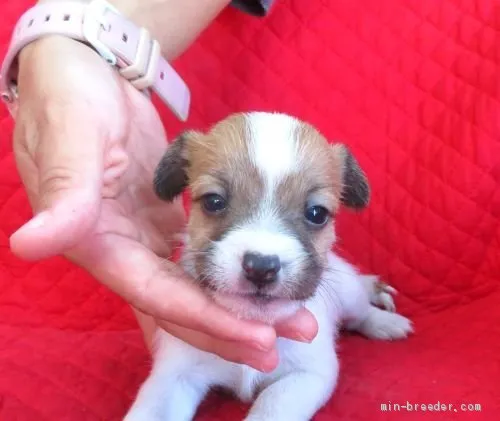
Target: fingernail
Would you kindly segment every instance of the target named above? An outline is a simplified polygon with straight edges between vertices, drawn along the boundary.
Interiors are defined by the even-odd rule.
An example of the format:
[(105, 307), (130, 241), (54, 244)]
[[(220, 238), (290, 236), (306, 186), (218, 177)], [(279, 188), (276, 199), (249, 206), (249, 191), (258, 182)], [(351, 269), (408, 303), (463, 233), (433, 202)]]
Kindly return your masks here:
[(276, 338), (276, 334), (274, 330), (266, 327), (266, 330), (261, 331), (258, 335), (254, 336), (252, 340), (249, 340), (249, 345), (253, 348), (259, 351), (264, 352), (268, 352), (272, 350), (275, 346)]
[(311, 343), (312, 342), (314, 338), (308, 338), (300, 334), (297, 335), (298, 339), (297, 340), (301, 342), (307, 343)]
[(248, 362), (248, 365), (252, 366), (252, 367), (261, 372), (266, 373), (272, 372), (275, 368), (275, 364), (271, 364), (268, 362), (264, 362), (261, 360), (252, 360)]
[(265, 345), (259, 342), (250, 342), (250, 346), (255, 349), (259, 351), (266, 352), (270, 351), (273, 347), (272, 345), (268, 346)]
[(275, 370), (279, 363), (279, 358), (278, 351), (275, 347), (274, 349), (257, 359), (255, 355), (250, 357), (250, 361), (252, 361), (252, 366), (256, 369), (264, 373), (268, 373)]
[(290, 334), (289, 340), (290, 339), (305, 343), (310, 343), (313, 341), (314, 337), (309, 337), (309, 338), (305, 336), (299, 332), (293, 332), (291, 336)]
[(273, 371), (275, 367), (273, 366), (267, 365), (269, 366), (264, 365), (258, 370), (264, 373), (269, 373)]

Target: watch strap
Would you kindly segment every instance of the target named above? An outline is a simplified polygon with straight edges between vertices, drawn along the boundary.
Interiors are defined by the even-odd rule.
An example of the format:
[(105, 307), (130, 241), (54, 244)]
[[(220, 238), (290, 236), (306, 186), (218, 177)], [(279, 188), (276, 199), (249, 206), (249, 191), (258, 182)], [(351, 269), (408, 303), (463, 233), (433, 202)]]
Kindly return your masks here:
[(26, 45), (42, 37), (52, 35), (62, 35), (87, 44), (118, 70), (122, 77), (126, 79), (139, 91), (154, 91), (159, 97), (180, 120), (185, 121), (188, 117), (190, 105), (190, 91), (184, 81), (169, 63), (161, 55), (161, 49), (158, 42), (150, 37), (150, 33), (144, 28), (140, 28), (125, 18), (109, 4), (102, 0), (94, 0), (89, 3), (74, 1), (63, 1), (43, 3), (33, 7), (23, 14), (15, 27), (8, 50), (0, 71), (0, 95), (12, 111), (17, 98), (16, 79), (16, 60), (19, 53)]

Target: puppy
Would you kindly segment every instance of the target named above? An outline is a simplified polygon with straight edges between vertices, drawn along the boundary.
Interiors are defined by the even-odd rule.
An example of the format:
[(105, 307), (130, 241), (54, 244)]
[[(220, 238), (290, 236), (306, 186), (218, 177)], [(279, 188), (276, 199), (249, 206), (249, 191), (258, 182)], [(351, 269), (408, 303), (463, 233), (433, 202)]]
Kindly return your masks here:
[(214, 300), (240, 317), (273, 323), (293, 313), (302, 305), (314, 313), (319, 325), (318, 336), (309, 344), (278, 338), (280, 364), (273, 372), (265, 374), (247, 366), (226, 361), (214, 355), (196, 349), (161, 330), (156, 331), (153, 367), (124, 421), (187, 421), (193, 418), (199, 404), (212, 386), (227, 388), (244, 402), (254, 401), (245, 420), (250, 421), (308, 421), (328, 401), (336, 387), (339, 371), (335, 342), (340, 328), (350, 329), (370, 338), (386, 340), (404, 338), (413, 330), (410, 320), (396, 313), (391, 294), (395, 291), (374, 276), (362, 275), (350, 264), (331, 251), (335, 240), (335, 216), (341, 206), (360, 210), (368, 205), (370, 190), (367, 180), (356, 159), (343, 144), (330, 144), (315, 128), (286, 114), (256, 112), (233, 115), (218, 123), (207, 134), (188, 130), (168, 148), (157, 169), (154, 188), (160, 198), (171, 202), (189, 186), (192, 196), (192, 206), (181, 263)]

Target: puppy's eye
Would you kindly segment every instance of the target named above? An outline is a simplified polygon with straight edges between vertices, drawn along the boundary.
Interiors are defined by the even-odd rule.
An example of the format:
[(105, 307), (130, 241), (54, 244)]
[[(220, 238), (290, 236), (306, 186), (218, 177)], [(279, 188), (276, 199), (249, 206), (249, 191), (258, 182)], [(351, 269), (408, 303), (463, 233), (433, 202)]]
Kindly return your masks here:
[(217, 194), (207, 194), (202, 197), (202, 205), (205, 211), (213, 214), (218, 213), (222, 211), (227, 207), (227, 203), (225, 199), (221, 196)]
[(308, 222), (315, 225), (319, 226), (324, 225), (328, 221), (329, 217), (329, 211), (325, 208), (321, 206), (309, 206), (305, 211), (305, 217)]

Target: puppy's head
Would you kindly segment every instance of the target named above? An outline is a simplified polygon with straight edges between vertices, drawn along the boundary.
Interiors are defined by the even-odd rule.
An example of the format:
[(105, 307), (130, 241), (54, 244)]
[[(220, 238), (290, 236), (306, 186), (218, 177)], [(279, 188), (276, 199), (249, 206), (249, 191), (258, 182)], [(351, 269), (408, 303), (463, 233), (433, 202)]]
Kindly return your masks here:
[(233, 115), (218, 123), (207, 133), (185, 132), (170, 146), (157, 168), (155, 180), (155, 191), (160, 198), (171, 201), (188, 187), (191, 191), (192, 203), (184, 261), (185, 266), (216, 301), (243, 317), (271, 322), (296, 310), (297, 306), (315, 293), (322, 272), (326, 265), (327, 254), (335, 240), (334, 217), (340, 205), (358, 209), (366, 207), (369, 197), (368, 183), (356, 160), (345, 146), (338, 144), (330, 145), (324, 137), (311, 126), (287, 115), (257, 112)]

